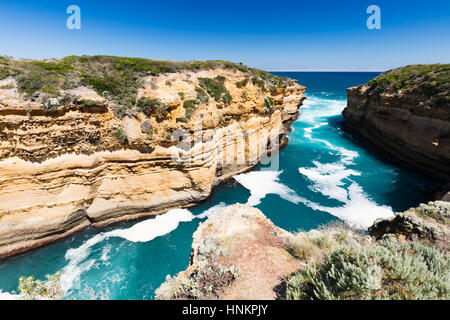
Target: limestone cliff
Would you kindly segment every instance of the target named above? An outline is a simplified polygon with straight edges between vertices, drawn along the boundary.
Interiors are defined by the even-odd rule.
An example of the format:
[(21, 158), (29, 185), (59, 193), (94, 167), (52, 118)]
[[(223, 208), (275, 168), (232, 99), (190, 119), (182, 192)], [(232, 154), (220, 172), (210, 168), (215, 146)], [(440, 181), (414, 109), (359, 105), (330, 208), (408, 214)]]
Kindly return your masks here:
[[(240, 65), (217, 61), (181, 63), (159, 62), (141, 59), (96, 56), (98, 57), (69, 57), (62, 60), (42, 61), (26, 61), (0, 60), (0, 258), (4, 258), (48, 243), (89, 226), (101, 226), (111, 222), (128, 220), (163, 213), (172, 208), (190, 206), (207, 198), (215, 184), (232, 175), (247, 170), (257, 164), (265, 152), (274, 148), (277, 143), (285, 144), (290, 123), (297, 118), (305, 89), (294, 81)], [(182, 144), (175, 132), (182, 129)]]
[(366, 140), (381, 148), (392, 157), (444, 180), (450, 181), (450, 65), (417, 65), (391, 70), (382, 74), (367, 84), (354, 87), (348, 89), (348, 107), (342, 112), (345, 119), (344, 127), (353, 133), (359, 134)]

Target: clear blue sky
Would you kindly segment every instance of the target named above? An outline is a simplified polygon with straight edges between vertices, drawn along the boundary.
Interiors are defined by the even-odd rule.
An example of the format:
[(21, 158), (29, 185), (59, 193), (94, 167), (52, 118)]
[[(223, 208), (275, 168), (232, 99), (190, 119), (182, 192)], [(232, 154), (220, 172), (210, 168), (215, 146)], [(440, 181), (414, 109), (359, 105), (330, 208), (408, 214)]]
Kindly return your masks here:
[[(254, 0), (164, 1), (136, 1), (130, 0), (88, 1), (82, 0), (60, 1), (48, 1), (0, 0), (0, 54), (23, 58), (44, 58), (61, 57), (69, 55), (102, 54), (176, 60), (209, 59), (221, 59), (244, 63), (251, 66), (270, 70), (291, 69), (371, 69), (382, 70), (407, 64), (424, 63), (450, 63), (450, 0), (368, 0), (312, 0), (278, 1)], [(382, 30), (368, 30), (366, 26), (366, 8), (372, 4), (380, 6), (382, 13)], [(68, 30), (66, 26), (66, 9), (71, 3), (81, 7), (82, 30)]]

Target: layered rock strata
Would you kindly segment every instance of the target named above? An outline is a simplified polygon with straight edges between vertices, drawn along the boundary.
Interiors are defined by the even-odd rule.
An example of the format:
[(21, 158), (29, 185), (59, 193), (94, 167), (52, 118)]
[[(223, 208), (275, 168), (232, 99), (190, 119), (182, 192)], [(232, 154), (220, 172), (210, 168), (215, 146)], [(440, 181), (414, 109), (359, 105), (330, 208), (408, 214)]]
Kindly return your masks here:
[(342, 112), (345, 119), (344, 128), (356, 134), (380, 148), (391, 157), (446, 181), (450, 181), (450, 97), (449, 93), (450, 81), (450, 65), (419, 65), (395, 69), (382, 74), (367, 84), (353, 87), (348, 89), (348, 107)]
[[(247, 170), (257, 164), (263, 155), (280, 143), (286, 143), (289, 126), (298, 116), (305, 88), (290, 80), (270, 92), (247, 79), (248, 75), (238, 69), (215, 69), (164, 73), (144, 78), (137, 98), (147, 98), (166, 107), (163, 119), (135, 108), (119, 118), (112, 102), (88, 87), (79, 87), (65, 91), (73, 98), (69, 102), (50, 111), (39, 99), (25, 99), (18, 91), (14, 77), (3, 80), (0, 95), (0, 258), (4, 258), (51, 242), (89, 226), (101, 226), (110, 223), (160, 214), (177, 207), (187, 207), (206, 199), (215, 184), (232, 175)], [(209, 97), (208, 101), (198, 102), (199, 78), (220, 79), (233, 101), (225, 103)], [(195, 101), (195, 105), (184, 103), (188, 100)], [(182, 129), (182, 138), (175, 134)]]

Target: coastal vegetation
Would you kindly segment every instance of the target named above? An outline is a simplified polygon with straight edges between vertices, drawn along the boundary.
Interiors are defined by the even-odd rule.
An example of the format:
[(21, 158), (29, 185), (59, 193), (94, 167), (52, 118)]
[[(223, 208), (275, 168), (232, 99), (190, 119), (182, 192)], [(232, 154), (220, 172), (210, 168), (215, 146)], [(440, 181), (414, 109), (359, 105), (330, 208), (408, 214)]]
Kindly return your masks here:
[(209, 78), (200, 78), (198, 79), (201, 86), (207, 91), (209, 95), (213, 97), (215, 101), (224, 103), (224, 104), (228, 105), (232, 102), (232, 98), (229, 92), (224, 85), (225, 78), (223, 77), (217, 77), (213, 79)]
[(450, 107), (450, 64), (426, 64), (424, 65), (411, 65), (387, 71), (369, 82), (368, 84), (371, 93), (376, 94), (383, 92), (397, 93), (399, 90), (408, 91), (416, 95), (418, 102), (424, 101), (431, 107)]
[(383, 240), (374, 245), (357, 248), (346, 246), (341, 246), (327, 254), (321, 262), (309, 265), (301, 271), (290, 277), (287, 283), (286, 299), (327, 300), (356, 300), (379, 299), (448, 299), (450, 295), (450, 285), (449, 280), (450, 260), (448, 255), (435, 248), (427, 247), (417, 243), (400, 243), (390, 240)]
[(20, 299), (29, 300), (58, 300), (63, 298), (64, 292), (61, 286), (60, 280), (61, 276), (60, 272), (51, 275), (47, 275), (45, 281), (41, 280), (36, 280), (33, 276), (25, 277), (20, 277), (19, 281), (18, 290), (18, 294)]
[[(53, 95), (58, 95), (60, 90), (69, 89), (82, 85), (90, 86), (100, 94), (124, 105), (134, 104), (138, 89), (142, 85), (142, 78), (148, 76), (154, 76), (164, 73), (172, 73), (186, 70), (193, 71), (222, 68), (238, 70), (242, 72), (253, 76), (261, 84), (266, 80), (281, 87), (288, 79), (270, 74), (261, 70), (250, 68), (242, 64), (219, 60), (178, 62), (138, 58), (97, 55), (95, 56), (69, 56), (62, 59), (53, 59), (44, 61), (26, 60), (17, 60), (0, 57), (0, 80), (11, 76), (17, 78), (19, 90), (30, 97), (36, 92), (41, 92)], [(209, 89), (216, 100), (222, 99), (216, 93), (226, 92), (218, 83), (223, 85), (225, 78), (218, 77), (204, 83)], [(170, 86), (171, 82), (167, 80), (166, 85)]]

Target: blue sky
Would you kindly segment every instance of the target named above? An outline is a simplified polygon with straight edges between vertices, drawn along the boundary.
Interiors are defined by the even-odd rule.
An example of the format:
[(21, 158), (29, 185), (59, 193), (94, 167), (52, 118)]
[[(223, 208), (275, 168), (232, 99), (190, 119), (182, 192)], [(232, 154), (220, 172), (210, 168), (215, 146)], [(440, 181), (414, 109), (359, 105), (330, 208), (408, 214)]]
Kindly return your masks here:
[[(83, 55), (103, 54), (175, 60), (210, 59), (220, 59), (241, 62), (251, 66), (271, 70), (383, 70), (407, 64), (424, 63), (450, 63), (450, 0), (409, 1), (399, 0), (312, 0), (278, 1), (254, 0), (164, 1), (88, 1), (82, 0), (60, 1), (8, 1), (0, 0), (0, 54), (23, 58), (46, 58), (61, 57), (74, 54)], [(73, 3), (81, 8), (82, 30), (68, 30), (66, 26), (66, 8)], [(366, 8), (373, 3), (381, 8), (382, 30), (369, 30), (366, 26)]]

